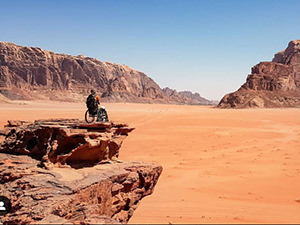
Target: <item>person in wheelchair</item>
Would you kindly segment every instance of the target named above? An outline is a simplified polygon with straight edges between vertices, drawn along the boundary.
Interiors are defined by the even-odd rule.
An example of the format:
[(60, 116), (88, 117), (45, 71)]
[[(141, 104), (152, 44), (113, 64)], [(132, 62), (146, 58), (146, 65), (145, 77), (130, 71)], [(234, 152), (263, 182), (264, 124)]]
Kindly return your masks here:
[(91, 93), (87, 98), (86, 103), (89, 113), (90, 114), (93, 116), (96, 116), (97, 113), (97, 120), (95, 121), (101, 121), (108, 122), (108, 116), (104, 106), (101, 106), (99, 109), (100, 101), (100, 97), (97, 95), (96, 94), (95, 89), (94, 91), (92, 88)]

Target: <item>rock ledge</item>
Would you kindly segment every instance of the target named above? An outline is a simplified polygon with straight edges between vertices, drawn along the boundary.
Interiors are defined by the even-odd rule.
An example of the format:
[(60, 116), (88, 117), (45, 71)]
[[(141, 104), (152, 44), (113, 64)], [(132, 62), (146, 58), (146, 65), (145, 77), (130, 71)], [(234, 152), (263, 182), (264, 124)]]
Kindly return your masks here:
[(104, 123), (86, 124), (76, 120), (39, 120), (32, 123), (21, 121), (9, 121), (8, 125), (0, 133), (5, 139), (0, 146), (0, 194), (9, 198), (12, 203), (12, 210), (5, 216), (0, 217), (0, 222), (4, 224), (16, 224), (51, 223), (60, 224), (73, 223), (77, 224), (114, 223), (127, 223), (142, 198), (152, 193), (162, 171), (162, 167), (154, 163), (134, 162), (122, 162), (117, 159), (119, 150), (124, 139), (133, 129), (122, 123)]

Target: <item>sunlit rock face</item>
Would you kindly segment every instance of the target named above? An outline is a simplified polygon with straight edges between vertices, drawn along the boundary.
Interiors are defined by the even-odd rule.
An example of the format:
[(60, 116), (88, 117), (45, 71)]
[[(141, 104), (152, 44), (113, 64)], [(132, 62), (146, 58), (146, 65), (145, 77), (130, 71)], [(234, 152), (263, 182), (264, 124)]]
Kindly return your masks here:
[(60, 54), (34, 47), (25, 47), (14, 44), (15, 43), (0, 42), (0, 101), (20, 99), (29, 100), (34, 100), (38, 99), (45, 100), (78, 101), (83, 101), (89, 93), (89, 89), (95, 89), (100, 96), (102, 100), (113, 102), (161, 103), (192, 104), (213, 104), (213, 103), (201, 97), (198, 93), (193, 94), (188, 92), (184, 92), (177, 95), (170, 96), (163, 91), (156, 82), (144, 73), (131, 68), (129, 66), (108, 62), (103, 62), (97, 59), (81, 55), (75, 56), (64, 54)]
[(250, 75), (248, 75), (246, 82), (235, 92), (225, 95), (219, 103), (219, 107), (224, 108), (236, 108), (259, 107), (300, 107), (300, 40), (295, 40), (290, 42), (288, 46), (285, 50), (275, 54), (274, 59), (270, 62), (262, 62), (254, 66)]

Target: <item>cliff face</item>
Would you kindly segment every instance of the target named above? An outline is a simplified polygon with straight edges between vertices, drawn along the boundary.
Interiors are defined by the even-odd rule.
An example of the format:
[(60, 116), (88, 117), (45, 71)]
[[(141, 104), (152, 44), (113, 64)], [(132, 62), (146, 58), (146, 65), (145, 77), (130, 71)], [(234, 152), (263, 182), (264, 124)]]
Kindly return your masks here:
[(0, 217), (0, 222), (4, 224), (32, 224), (36, 223), (43, 224), (70, 224), (127, 223), (142, 198), (152, 193), (162, 171), (162, 166), (153, 163), (137, 162), (124, 162), (117, 159), (122, 142), (133, 129), (122, 123), (102, 123), (86, 124), (76, 120), (40, 120), (33, 123), (22, 121), (10, 121), (4, 130), (0, 130), (0, 136), (4, 136), (4, 140), (0, 145), (0, 194), (11, 200), (11, 208), (8, 214)]
[(277, 53), (271, 62), (262, 62), (253, 67), (250, 75), (248, 75), (246, 82), (235, 92), (225, 95), (219, 104), (219, 107), (225, 108), (230, 107), (234, 108), (257, 107), (300, 107), (300, 40), (295, 40), (290, 42), (287, 48), (283, 51)]
[(0, 222), (4, 224), (32, 224), (36, 223), (41, 224), (100, 224), (127, 223), (142, 198), (152, 193), (155, 185), (161, 172), (161, 167), (153, 163), (128, 162), (113, 164), (96, 165), (92, 169), (86, 168), (81, 168), (76, 170), (65, 168), (56, 168), (48, 170), (39, 167), (39, 161), (27, 156), (12, 155), (0, 153), (1, 166), (0, 175), (0, 188), (1, 194), (9, 198), (12, 204), (12, 208), (8, 214), (0, 217)]
[(80, 55), (78, 56), (72, 56), (64, 54), (57, 54), (53, 52), (43, 50), (39, 48), (18, 46), (12, 43), (0, 42), (0, 93), (9, 99), (48, 99), (46, 98), (60, 100), (84, 99), (90, 89), (93, 88), (100, 92), (104, 100), (117, 102), (121, 101), (132, 102), (146, 102), (177, 103), (184, 102), (188, 104), (195, 102), (187, 97), (183, 99), (173, 99), (168, 97), (154, 81), (145, 74), (135, 70), (127, 66), (108, 62), (102, 62), (96, 59)]

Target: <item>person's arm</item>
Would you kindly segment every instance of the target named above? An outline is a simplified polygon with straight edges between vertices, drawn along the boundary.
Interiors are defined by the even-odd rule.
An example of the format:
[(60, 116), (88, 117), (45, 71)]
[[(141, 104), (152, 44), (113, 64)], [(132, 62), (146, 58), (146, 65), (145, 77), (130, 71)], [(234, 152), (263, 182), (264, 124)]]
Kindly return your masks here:
[(96, 99), (97, 101), (100, 106), (100, 99), (98, 95), (97, 94)]

